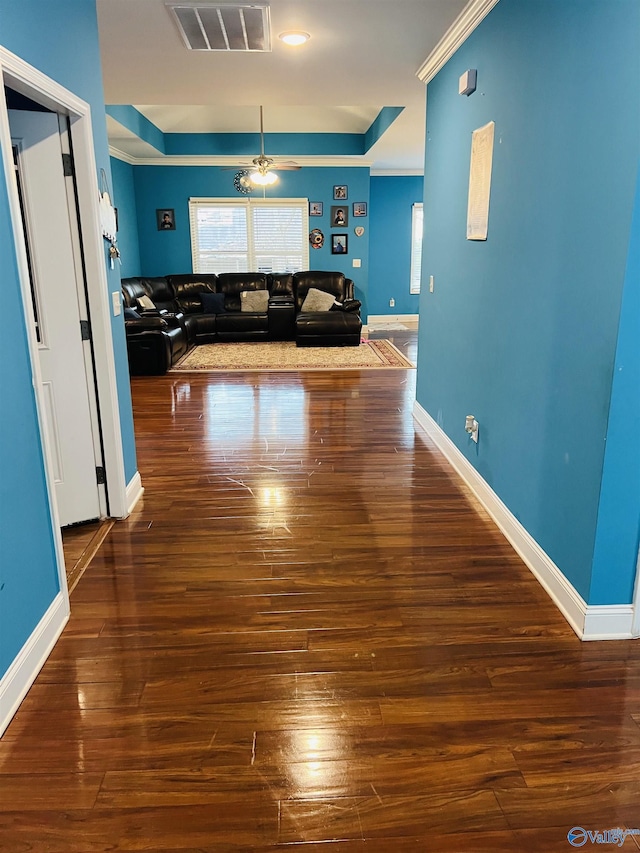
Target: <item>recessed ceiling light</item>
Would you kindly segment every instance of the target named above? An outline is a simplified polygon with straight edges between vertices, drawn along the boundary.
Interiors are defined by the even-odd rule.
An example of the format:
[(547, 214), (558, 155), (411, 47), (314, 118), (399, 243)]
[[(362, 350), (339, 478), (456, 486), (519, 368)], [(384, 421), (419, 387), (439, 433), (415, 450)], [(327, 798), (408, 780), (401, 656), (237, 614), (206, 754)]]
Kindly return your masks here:
[(310, 39), (310, 34), (302, 31), (287, 31), (279, 34), (279, 39), (286, 43), (286, 44), (295, 46), (303, 44)]

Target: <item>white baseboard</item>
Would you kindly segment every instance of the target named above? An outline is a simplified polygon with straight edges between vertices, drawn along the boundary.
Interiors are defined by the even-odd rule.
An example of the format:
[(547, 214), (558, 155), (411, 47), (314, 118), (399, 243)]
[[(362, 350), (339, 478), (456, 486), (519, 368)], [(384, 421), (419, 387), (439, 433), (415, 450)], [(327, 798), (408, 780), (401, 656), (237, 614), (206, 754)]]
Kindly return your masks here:
[(6, 729), (26, 694), (36, 678), (67, 622), (69, 617), (68, 600), (59, 592), (36, 627), (16, 658), (0, 681), (0, 738)]
[(633, 631), (634, 605), (629, 604), (622, 605), (597, 605), (587, 606), (585, 615), (582, 639), (587, 640), (632, 639), (638, 637)]
[(580, 639), (584, 640), (631, 639), (634, 609), (632, 604), (589, 606), (552, 560), (516, 518), (456, 446), (421, 405), (415, 401), (413, 414), (416, 422), (427, 434), (461, 477), (550, 596)]
[(367, 320), (367, 325), (385, 324), (393, 322), (402, 323), (413, 323), (417, 324), (419, 320), (419, 314), (405, 314), (401, 315), (397, 314), (388, 314), (383, 315), (368, 315)]
[(131, 514), (136, 504), (143, 494), (144, 490), (139, 472), (136, 471), (136, 473), (126, 487), (126, 497), (127, 515)]

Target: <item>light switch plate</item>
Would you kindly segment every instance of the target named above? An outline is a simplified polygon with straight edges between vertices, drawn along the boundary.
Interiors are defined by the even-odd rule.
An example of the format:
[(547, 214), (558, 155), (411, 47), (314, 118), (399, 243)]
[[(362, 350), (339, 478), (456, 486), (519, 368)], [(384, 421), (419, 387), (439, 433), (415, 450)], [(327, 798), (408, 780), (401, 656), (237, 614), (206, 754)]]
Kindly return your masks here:
[(121, 296), (120, 292), (116, 291), (117, 292), (112, 292), (112, 308), (114, 317), (120, 315), (121, 311)]
[(352, 263), (353, 268), (360, 268), (361, 266), (361, 259), (354, 259), (353, 258)]

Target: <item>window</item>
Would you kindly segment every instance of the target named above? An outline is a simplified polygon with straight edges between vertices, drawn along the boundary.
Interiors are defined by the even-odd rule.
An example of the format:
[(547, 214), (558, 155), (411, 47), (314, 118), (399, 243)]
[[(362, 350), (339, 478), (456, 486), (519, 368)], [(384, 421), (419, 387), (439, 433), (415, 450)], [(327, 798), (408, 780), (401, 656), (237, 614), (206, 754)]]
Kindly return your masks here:
[(411, 249), (410, 294), (420, 294), (421, 274), (422, 246), (423, 234), (423, 203), (414, 203), (412, 207), (412, 226)]
[(240, 201), (223, 199), (191, 198), (189, 202), (193, 271), (199, 273), (243, 272), (284, 273), (307, 269), (309, 260), (308, 227), (308, 199), (246, 200)]

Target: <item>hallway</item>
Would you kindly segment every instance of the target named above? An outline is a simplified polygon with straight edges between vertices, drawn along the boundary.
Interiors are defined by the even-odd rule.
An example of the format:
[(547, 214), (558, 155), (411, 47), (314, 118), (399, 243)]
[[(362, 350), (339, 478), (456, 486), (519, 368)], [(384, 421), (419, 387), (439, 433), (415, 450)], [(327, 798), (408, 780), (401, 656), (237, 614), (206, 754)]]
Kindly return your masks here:
[[(640, 828), (640, 645), (633, 642), (581, 643), (489, 518), (473, 506), (439, 454), (416, 431), (412, 417), (414, 370), (374, 370), (358, 372), (179, 374), (132, 380), (139, 468), (146, 493), (129, 519), (114, 526), (71, 595), (71, 621), (0, 743), (0, 853), (92, 853), (126, 850), (182, 853), (285, 850), (357, 853), (566, 851), (568, 829)], [(396, 344), (410, 353), (415, 336), (399, 334)], [(638, 849), (640, 838), (629, 837), (623, 849)]]

